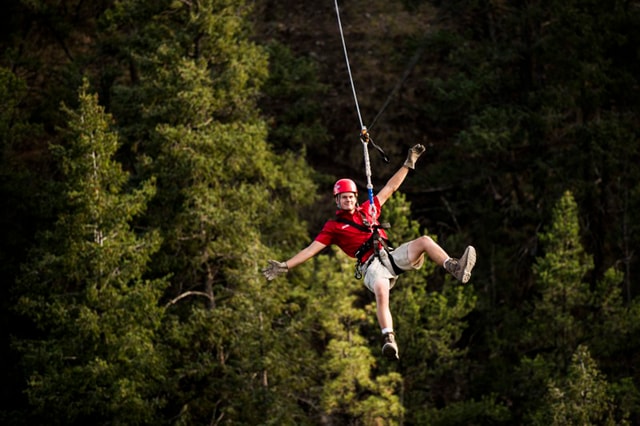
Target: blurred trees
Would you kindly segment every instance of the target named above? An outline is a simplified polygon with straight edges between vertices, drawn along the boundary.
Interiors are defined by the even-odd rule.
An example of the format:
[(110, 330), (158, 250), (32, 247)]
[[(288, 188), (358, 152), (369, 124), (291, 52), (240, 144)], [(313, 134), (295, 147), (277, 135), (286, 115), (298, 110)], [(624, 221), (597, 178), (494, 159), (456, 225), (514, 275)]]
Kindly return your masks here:
[(259, 271), (268, 258), (285, 258), (305, 246), (334, 211), (329, 191), (335, 178), (345, 176), (362, 183), (361, 146), (332, 4), (308, 2), (178, 1), (71, 2), (10, 0), (1, 32), (0, 192), (2, 196), (0, 256), (3, 383), (1, 421), (8, 424), (202, 424), (567, 424), (635, 424), (640, 417), (637, 261), (640, 165), (638, 137), (639, 14), (638, 1), (459, 1), (345, 2), (340, 9), (365, 122), (388, 103), (371, 134), (392, 156), (388, 166), (372, 153), (375, 187), (380, 187), (416, 141), (429, 144), (427, 153), (383, 212), (396, 244), (429, 232), (454, 257), (472, 242), (480, 255), (471, 285), (459, 286), (429, 261), (421, 271), (402, 275), (390, 298), (402, 356), (398, 364), (382, 359), (373, 299), (352, 276), (353, 261), (331, 249), (277, 281), (266, 283)]

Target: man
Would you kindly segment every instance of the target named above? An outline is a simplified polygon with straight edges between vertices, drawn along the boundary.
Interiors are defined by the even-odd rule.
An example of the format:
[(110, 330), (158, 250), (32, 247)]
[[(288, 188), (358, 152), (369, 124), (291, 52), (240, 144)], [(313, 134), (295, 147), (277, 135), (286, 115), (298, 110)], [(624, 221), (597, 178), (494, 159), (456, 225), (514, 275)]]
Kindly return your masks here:
[(385, 246), (386, 234), (383, 228), (378, 222), (382, 206), (404, 181), (410, 169), (414, 169), (417, 160), (426, 149), (418, 144), (411, 148), (403, 165), (389, 180), (374, 198), (373, 209), (369, 200), (359, 206), (357, 198), (358, 194), (356, 184), (350, 179), (340, 179), (335, 183), (333, 191), (337, 208), (336, 219), (327, 221), (319, 234), (311, 244), (284, 262), (269, 260), (268, 265), (263, 271), (266, 278), (271, 280), (304, 262), (321, 252), (327, 245), (336, 244), (349, 256), (358, 258), (358, 270), (364, 277), (364, 284), (375, 295), (377, 318), (382, 331), (383, 339), (382, 354), (389, 358), (398, 359), (398, 347), (395, 339), (392, 316), (389, 307), (389, 292), (394, 285), (399, 273), (420, 268), (424, 261), (424, 254), (446, 270), (463, 283), (469, 281), (476, 259), (476, 251), (471, 245), (467, 247), (460, 259), (451, 258), (430, 236), (423, 236), (401, 245), (396, 249), (391, 251)]

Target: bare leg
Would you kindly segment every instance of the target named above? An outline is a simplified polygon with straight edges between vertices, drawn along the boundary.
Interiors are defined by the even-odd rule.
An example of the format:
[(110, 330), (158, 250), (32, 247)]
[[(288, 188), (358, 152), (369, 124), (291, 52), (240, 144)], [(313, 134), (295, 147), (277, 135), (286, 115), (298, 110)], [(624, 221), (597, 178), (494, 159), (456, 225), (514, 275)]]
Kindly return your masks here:
[(377, 318), (381, 329), (387, 328), (392, 329), (393, 327), (393, 321), (389, 306), (389, 280), (378, 280), (374, 286), (375, 290), (374, 294), (376, 299)]
[(389, 307), (389, 294), (390, 290), (389, 285), (389, 280), (383, 279), (377, 281), (374, 286), (376, 299), (377, 312), (377, 316), (379, 324), (383, 333), (383, 337), (384, 343), (382, 348), (382, 352), (384, 356), (390, 359), (399, 359), (398, 352), (398, 347), (395, 341), (395, 334), (393, 331), (393, 323), (391, 313)]
[(413, 263), (417, 261), (425, 252), (428, 257), (438, 265), (443, 266), (444, 262), (449, 258), (448, 254), (429, 236), (423, 236), (414, 240), (409, 243), (408, 252), (409, 260)]

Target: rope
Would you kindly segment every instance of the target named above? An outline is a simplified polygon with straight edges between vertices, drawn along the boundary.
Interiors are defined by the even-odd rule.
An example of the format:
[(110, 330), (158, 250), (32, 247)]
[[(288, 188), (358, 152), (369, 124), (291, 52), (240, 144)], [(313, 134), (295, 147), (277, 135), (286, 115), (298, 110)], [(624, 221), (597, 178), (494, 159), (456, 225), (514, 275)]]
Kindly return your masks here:
[(412, 57), (405, 70), (400, 80), (398, 81), (385, 101), (385, 102), (370, 124), (369, 129), (373, 128), (378, 119), (386, 109), (390, 103), (393, 97), (394, 97), (406, 80), (422, 55), (425, 50), (425, 46), (421, 45), (416, 51)]
[(338, 1), (335, 0), (335, 6), (337, 19), (344, 53), (345, 60), (357, 113), (361, 129), (361, 141), (363, 145), (364, 157), (365, 173), (367, 181), (367, 188), (370, 205), (370, 215), (375, 220), (377, 213), (374, 201), (373, 188), (371, 180), (371, 171), (368, 147), (368, 143), (370, 140), (368, 132), (363, 123), (357, 96), (349, 59), (339, 10)]
[(367, 188), (370, 205), (369, 206), (371, 216), (375, 224), (377, 213), (374, 201), (373, 186), (371, 180), (371, 171), (369, 155), (368, 148), (368, 143), (370, 139), (367, 129), (364, 126), (361, 131), (361, 141), (363, 145), (364, 155), (365, 173), (367, 180)]
[[(425, 46), (421, 45), (414, 53), (407, 66), (401, 78), (396, 84), (385, 101), (383, 105), (374, 118), (369, 126), (369, 129), (373, 128), (379, 118), (387, 108), (391, 101), (410, 74), (425, 50)], [(363, 123), (361, 115), (358, 101), (354, 82), (350, 66), (345, 39), (340, 16), (338, 1), (335, 0), (335, 6), (337, 19), (347, 68), (358, 117), (361, 129), (366, 133), (366, 128)], [(372, 144), (384, 157), (384, 161), (388, 163), (389, 161), (384, 151), (371, 140)]]
[(354, 82), (350, 66), (345, 39), (341, 22), (339, 8), (337, 0), (335, 0), (335, 6), (337, 19), (345, 58), (346, 64), (351, 86), (355, 104), (356, 109), (361, 129), (365, 129), (361, 115), (358, 101)]
[(343, 30), (341, 21), (339, 8), (337, 0), (335, 0), (335, 6), (337, 19), (345, 58), (346, 65), (354, 99), (356, 109), (361, 129), (361, 141), (363, 145), (365, 172), (367, 183), (367, 188), (370, 205), (370, 215), (375, 220), (377, 213), (374, 201), (373, 188), (371, 180), (371, 171), (368, 147), (368, 143), (370, 140), (368, 132), (363, 123), (358, 101), (349, 59)]

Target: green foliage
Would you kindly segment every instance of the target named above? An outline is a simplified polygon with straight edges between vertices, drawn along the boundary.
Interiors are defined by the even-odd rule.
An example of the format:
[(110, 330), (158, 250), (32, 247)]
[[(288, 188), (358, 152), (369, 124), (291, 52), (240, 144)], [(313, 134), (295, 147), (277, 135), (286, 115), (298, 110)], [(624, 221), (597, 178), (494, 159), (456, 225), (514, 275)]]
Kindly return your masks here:
[(539, 425), (579, 425), (590, 424), (613, 425), (629, 425), (627, 419), (615, 419), (613, 399), (610, 394), (608, 384), (606, 379), (597, 368), (597, 364), (593, 359), (585, 346), (580, 345), (573, 356), (566, 377), (563, 377), (560, 384), (551, 380), (548, 385), (547, 398), (548, 405), (541, 409), (532, 424)]
[[(637, 327), (623, 327), (633, 317), (633, 312), (623, 305), (619, 286), (621, 275), (614, 270), (609, 270), (603, 279), (593, 291), (584, 281), (587, 273), (592, 266), (590, 257), (586, 255), (579, 239), (578, 209), (572, 194), (567, 192), (558, 202), (553, 212), (553, 221), (548, 231), (539, 236), (545, 247), (545, 255), (537, 260), (534, 270), (541, 295), (530, 316), (530, 328), (522, 340), (528, 351), (539, 352), (534, 361), (524, 359), (519, 371), (518, 379), (530, 381), (522, 388), (531, 390), (530, 401), (540, 398), (540, 406), (531, 405), (533, 424), (592, 424), (625, 424), (629, 414), (625, 408), (618, 409), (614, 397), (613, 388), (601, 375), (592, 356), (582, 342), (592, 346), (603, 360), (609, 360), (611, 347), (620, 349), (626, 346), (621, 343), (615, 344), (615, 339), (625, 339)], [(547, 394), (540, 394), (540, 388), (546, 381)], [(626, 330), (621, 333), (620, 325)]]
[(545, 248), (545, 255), (538, 259), (534, 268), (542, 298), (535, 303), (534, 311), (530, 318), (530, 323), (533, 330), (534, 341), (540, 348), (553, 347), (559, 357), (556, 361), (560, 367), (564, 366), (580, 341), (585, 338), (586, 329), (582, 320), (589, 298), (589, 287), (584, 281), (585, 275), (592, 267), (591, 259), (585, 255), (584, 250), (579, 240), (579, 228), (576, 203), (571, 193), (567, 192), (560, 200), (553, 212), (551, 227), (547, 232), (540, 235), (540, 239)]
[[(459, 222), (467, 223), (482, 252), (497, 254), (490, 264), (497, 286), (492, 293), (517, 304), (520, 296), (528, 291), (531, 262), (536, 254), (535, 230), (547, 217), (557, 198), (567, 189), (573, 190), (590, 222), (589, 232), (584, 232), (586, 247), (594, 256), (595, 274), (600, 275), (617, 259), (628, 258), (629, 225), (615, 226), (633, 223), (635, 201), (627, 191), (636, 185), (626, 178), (639, 172), (627, 162), (638, 160), (637, 125), (632, 125), (638, 101), (629, 99), (637, 84), (637, 31), (628, 29), (639, 21), (638, 10), (627, 2), (614, 2), (605, 7), (598, 2), (580, 0), (565, 2), (555, 1), (533, 4), (484, 3), (471, 0), (456, 2), (428, 2), (438, 6), (439, 17), (444, 23), (426, 37), (429, 67), (422, 77), (421, 86), (426, 96), (422, 106), (424, 120), (433, 120), (433, 134), (443, 151), (437, 164), (429, 172), (436, 188), (446, 186), (454, 189), (443, 194)], [(447, 211), (431, 219), (432, 224), (443, 220)], [(474, 227), (475, 217), (483, 217), (480, 226)], [(433, 202), (433, 198), (426, 197), (420, 203)], [(493, 308), (494, 299), (485, 301)]]
[[(552, 0), (544, 2), (423, 1), (385, 2), (348, 2), (343, 17), (356, 84), (365, 119), (378, 110), (412, 53), (417, 53), (375, 129), (391, 160), (409, 144), (428, 141), (428, 151), (399, 193), (383, 209), (395, 244), (418, 237), (423, 226), (453, 255), (469, 242), (478, 248), (479, 260), (470, 285), (459, 286), (429, 260), (421, 270), (402, 275), (390, 298), (402, 358), (397, 364), (381, 358), (373, 298), (353, 277), (353, 261), (332, 250), (268, 284), (258, 272), (267, 259), (288, 257), (309, 242), (306, 221), (314, 233), (333, 207), (315, 188), (333, 180), (317, 171), (360, 176), (360, 151), (353, 136), (353, 110), (331, 4), (306, 7), (299, 2), (187, 1), (50, 2), (7, 1), (0, 40), (0, 194), (2, 198), (0, 259), (3, 387), (0, 424), (440, 424), (639, 423), (640, 411), (637, 370), (640, 315), (636, 283), (640, 188), (638, 127), (640, 15), (637, 1)], [(373, 154), (374, 181), (381, 183), (394, 167), (384, 167)], [(90, 77), (104, 110), (86, 89), (76, 94), (84, 74)]]
[(140, 84), (116, 87), (114, 105), (123, 115), (122, 127), (134, 146), (140, 136), (145, 142), (135, 148), (148, 159), (144, 172), (157, 179), (158, 191), (146, 221), (163, 234), (164, 243), (155, 260), (153, 274), (173, 276), (167, 295), (168, 314), (163, 325), (167, 360), (176, 377), (164, 383), (164, 390), (170, 402), (164, 411), (179, 424), (210, 422), (210, 418), (248, 424), (260, 423), (266, 414), (273, 424), (291, 423), (300, 416), (295, 399), (285, 402), (291, 393), (288, 354), (294, 344), (283, 337), (293, 336), (297, 323), (281, 316), (286, 306), (276, 287), (268, 288), (257, 270), (271, 253), (264, 242), (300, 244), (305, 230), (294, 209), (309, 202), (313, 187), (303, 161), (288, 153), (277, 155), (267, 149), (267, 129), (256, 108), (258, 91), (267, 74), (267, 56), (261, 48), (249, 40), (246, 25), (247, 8), (243, 2), (210, 1), (191, 4), (172, 2), (165, 11), (156, 4), (120, 3), (108, 20), (117, 29), (131, 24), (141, 43), (129, 43)]
[(20, 332), (22, 323), (13, 310), (14, 299), (12, 293), (16, 277), (38, 230), (48, 227), (59, 201), (50, 197), (56, 193), (55, 185), (45, 173), (49, 168), (47, 154), (38, 146), (38, 142), (43, 136), (42, 126), (30, 121), (28, 112), (23, 106), (30, 97), (25, 80), (6, 68), (0, 66), (0, 93), (4, 103), (0, 110), (0, 196), (3, 206), (0, 210), (0, 227), (3, 231), (0, 241), (0, 274), (3, 284), (0, 288), (0, 322), (2, 328), (5, 332), (0, 340), (0, 363), (5, 367), (0, 381), (3, 385), (0, 391), (0, 400), (4, 402), (0, 407), (0, 422), (11, 423), (10, 417), (20, 418), (20, 410), (24, 404), (24, 396), (16, 389), (22, 389), (24, 380), (20, 369), (16, 367), (18, 356), (10, 347), (11, 335)]
[(0, 216), (0, 225), (4, 230), (0, 255), (0, 273), (4, 276), (12, 274), (16, 267), (16, 263), (20, 262), (19, 254), (25, 251), (25, 246), (30, 236), (25, 235), (24, 229), (33, 227), (35, 219), (30, 212), (37, 211), (38, 200), (30, 201), (22, 198), (25, 193), (37, 193), (39, 186), (42, 182), (29, 166), (33, 164), (39, 164), (36, 152), (31, 161), (25, 161), (20, 152), (25, 146), (30, 146), (29, 139), (39, 137), (38, 126), (31, 125), (20, 105), (27, 96), (27, 89), (25, 81), (21, 79), (7, 68), (0, 67), (0, 96), (3, 100), (3, 105), (0, 109), (0, 194), (5, 206), (11, 207), (2, 209)]
[[(362, 282), (351, 280), (350, 273), (344, 278), (338, 278), (337, 274), (345, 275), (345, 270), (351, 273), (352, 261), (340, 252), (336, 259), (342, 266), (336, 273), (335, 263), (326, 266), (319, 278), (325, 285), (324, 306), (331, 306), (332, 313), (323, 313), (321, 324), (329, 338), (323, 357), (324, 384), (321, 399), (323, 410), (331, 417), (345, 421), (350, 418), (358, 419), (361, 424), (370, 424), (377, 418), (386, 420), (386, 424), (398, 424), (403, 411), (399, 398), (398, 390), (401, 385), (401, 377), (395, 373), (382, 374), (374, 372), (377, 361), (371, 350), (379, 350), (379, 339), (374, 343), (375, 349), (371, 348), (371, 343), (360, 333), (372, 314), (369, 309), (356, 306), (356, 289), (362, 289)], [(344, 282), (345, 278), (349, 278), (349, 283)]]
[(625, 306), (622, 296), (622, 290), (620, 284), (623, 278), (621, 272), (612, 268), (607, 270), (603, 279), (598, 282), (597, 286), (591, 294), (590, 304), (597, 308), (597, 320), (592, 322), (593, 334), (592, 351), (601, 356), (619, 360), (619, 356), (613, 354), (618, 351), (627, 351), (629, 343), (632, 342), (639, 329), (633, 306)]
[(330, 138), (320, 119), (320, 99), (325, 93), (327, 88), (318, 82), (318, 68), (311, 60), (294, 56), (290, 49), (278, 42), (273, 42), (267, 46), (269, 57), (269, 77), (265, 83), (263, 91), (263, 98), (260, 103), (261, 110), (268, 118), (270, 125), (269, 140), (278, 152), (288, 150), (296, 152), (304, 148), (312, 148), (314, 153), (324, 150)]
[[(459, 386), (465, 386), (470, 366), (465, 358), (467, 351), (461, 344), (462, 336), (468, 325), (465, 319), (475, 308), (476, 296), (472, 287), (455, 284), (447, 277), (445, 286), (440, 289), (431, 284), (444, 271), (426, 257), (422, 270), (409, 272), (400, 276), (397, 285), (391, 291), (391, 309), (394, 316), (400, 346), (403, 382), (403, 401), (407, 411), (406, 420), (418, 424), (430, 424), (427, 419), (447, 417), (446, 410), (440, 413), (439, 405), (443, 402), (456, 405), (459, 413), (468, 418), (480, 418), (491, 415), (490, 403), (477, 405), (470, 401), (461, 401), (455, 390)], [(402, 193), (396, 193), (384, 206), (383, 215), (392, 225), (390, 237), (399, 244), (420, 237), (419, 224), (411, 219), (411, 205)]]
[(25, 264), (19, 285), (17, 311), (34, 325), (33, 333), (16, 339), (15, 346), (20, 352), (28, 382), (27, 393), (37, 421), (58, 424), (83, 424), (87, 422), (140, 424), (151, 422), (163, 400), (157, 397), (156, 383), (164, 374), (164, 363), (157, 349), (156, 337), (163, 311), (156, 305), (164, 286), (163, 280), (144, 280), (143, 275), (151, 256), (160, 246), (157, 233), (138, 235), (129, 226), (133, 218), (141, 214), (154, 190), (152, 182), (147, 182), (139, 189), (126, 191), (127, 175), (113, 159), (118, 146), (117, 136), (110, 129), (110, 118), (98, 104), (97, 97), (88, 93), (89, 87), (85, 82), (79, 93), (80, 106), (77, 111), (67, 109), (70, 118), (66, 144), (55, 147), (65, 174), (64, 189), (65, 207), (52, 231), (42, 237), (42, 244), (32, 252), (32, 260)]
[(496, 395), (484, 396), (480, 401), (468, 400), (447, 404), (443, 409), (427, 409), (418, 416), (417, 424), (433, 426), (431, 425), (455, 425), (496, 424), (503, 423), (508, 424), (510, 417), (508, 408), (503, 405), (495, 402)]
[[(5, 102), (1, 111), (0, 109), (0, 132), (3, 136), (2, 140), (5, 142), (10, 139), (10, 133), (12, 124), (20, 112), (18, 106), (25, 95), (26, 90), (25, 83), (12, 73), (10, 70), (3, 67), (0, 70), (0, 95)], [(4, 153), (5, 146), (3, 146), (3, 159)]]
[(295, 391), (306, 409), (306, 418), (314, 423), (324, 418), (338, 423), (351, 422), (358, 424), (370, 424), (377, 421), (387, 424), (399, 424), (403, 411), (400, 401), (401, 376), (397, 373), (383, 370), (379, 356), (380, 340), (379, 329), (375, 323), (375, 310), (372, 297), (366, 293), (362, 283), (353, 279), (353, 261), (337, 249), (332, 249), (331, 256), (323, 255), (297, 268), (289, 274), (290, 287), (288, 307), (285, 311), (290, 322), (287, 328), (277, 328), (278, 336), (288, 342), (288, 373), (280, 379), (288, 381), (287, 388)]
[[(542, 397), (539, 390), (549, 375), (563, 375), (577, 344), (586, 340), (604, 371), (627, 375), (635, 327), (631, 325), (634, 310), (624, 307), (633, 297), (629, 278), (636, 275), (629, 257), (631, 241), (635, 241), (637, 169), (630, 162), (638, 165), (637, 121), (638, 31), (629, 29), (640, 21), (635, 2), (614, 2), (606, 5), (591, 1), (527, 3), (484, 2), (428, 2), (437, 6), (442, 24), (425, 38), (428, 48), (421, 83), (424, 95), (423, 113), (416, 121), (433, 120), (431, 133), (443, 151), (429, 171), (432, 188), (441, 190), (436, 196), (414, 197), (413, 202), (432, 206), (446, 199), (442, 213), (434, 208), (427, 224), (438, 233), (447, 233), (459, 223), (471, 234), (480, 253), (486, 253), (487, 261), (479, 264), (476, 272), (488, 278), (478, 304), (479, 321), (475, 324), (486, 340), (474, 348), (483, 360), (484, 377), (476, 382), (478, 392), (499, 388), (513, 404), (512, 412), (517, 420), (521, 410), (534, 411)], [(566, 210), (567, 218), (550, 218), (557, 199), (569, 188), (581, 208)], [(555, 241), (536, 238), (541, 225), (556, 222)], [(516, 375), (503, 367), (521, 359)], [(523, 358), (539, 360), (535, 374)], [(610, 268), (624, 266), (624, 281)], [(625, 361), (613, 365), (612, 349)], [(585, 227), (578, 229), (578, 216)], [(420, 2), (409, 2), (417, 8)]]

